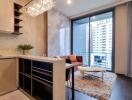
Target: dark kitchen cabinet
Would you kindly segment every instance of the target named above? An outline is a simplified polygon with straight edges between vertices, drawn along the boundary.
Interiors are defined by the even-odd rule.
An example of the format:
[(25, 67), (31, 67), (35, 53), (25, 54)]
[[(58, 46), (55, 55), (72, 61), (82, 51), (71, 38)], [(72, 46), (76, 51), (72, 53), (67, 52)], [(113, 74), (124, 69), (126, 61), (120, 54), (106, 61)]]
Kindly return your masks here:
[(19, 87), (22, 89), (31, 96), (37, 100), (53, 100), (53, 65), (52, 63), (36, 61), (27, 59), (20, 58), (19, 61)]

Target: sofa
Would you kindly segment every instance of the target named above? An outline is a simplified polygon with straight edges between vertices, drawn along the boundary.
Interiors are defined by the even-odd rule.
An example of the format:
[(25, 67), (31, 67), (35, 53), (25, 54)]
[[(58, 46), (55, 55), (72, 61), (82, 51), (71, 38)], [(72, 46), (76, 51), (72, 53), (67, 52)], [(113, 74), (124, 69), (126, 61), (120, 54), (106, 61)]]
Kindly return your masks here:
[(71, 55), (67, 55), (69, 56), (61, 56), (62, 59), (63, 57), (66, 61), (66, 63), (76, 64), (78, 66), (75, 66), (75, 71), (79, 68), (77, 67), (83, 64), (83, 57), (81, 56)]
[[(59, 56), (64, 59), (65, 59), (66, 63), (69, 63), (77, 65), (74, 67), (74, 71), (77, 71), (78, 70), (78, 66), (82, 65), (83, 59), (83, 57), (82, 56), (71, 55), (67, 56)], [(70, 82), (70, 70), (68, 68), (66, 71), (66, 78), (67, 84), (69, 80)]]

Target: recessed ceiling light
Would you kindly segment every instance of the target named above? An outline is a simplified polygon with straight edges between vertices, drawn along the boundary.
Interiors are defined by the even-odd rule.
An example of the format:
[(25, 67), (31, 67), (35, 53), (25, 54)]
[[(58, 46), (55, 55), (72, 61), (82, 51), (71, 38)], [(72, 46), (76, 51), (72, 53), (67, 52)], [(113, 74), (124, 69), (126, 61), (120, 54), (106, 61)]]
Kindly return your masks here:
[(68, 5), (72, 4), (72, 0), (67, 0), (67, 4), (70, 4)]

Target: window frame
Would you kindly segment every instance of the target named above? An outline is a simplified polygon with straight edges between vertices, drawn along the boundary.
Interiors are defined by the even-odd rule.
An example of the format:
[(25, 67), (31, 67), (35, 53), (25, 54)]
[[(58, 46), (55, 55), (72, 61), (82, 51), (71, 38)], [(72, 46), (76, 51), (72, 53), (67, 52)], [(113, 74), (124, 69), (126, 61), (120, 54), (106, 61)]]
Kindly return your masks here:
[[(112, 33), (112, 68), (111, 72), (115, 72), (115, 8), (111, 8), (107, 9), (99, 11), (93, 12), (95, 13), (85, 14), (85, 15), (74, 18), (71, 19), (71, 54), (73, 54), (73, 25), (74, 21), (75, 21), (85, 18), (89, 17), (90, 19), (90, 17), (102, 14), (109, 12), (112, 12), (112, 19), (113, 17), (112, 28), (113, 32)], [(90, 29), (90, 24), (89, 26), (89, 31)], [(90, 46), (90, 41), (89, 44)], [(89, 60), (90, 62), (90, 59)]]

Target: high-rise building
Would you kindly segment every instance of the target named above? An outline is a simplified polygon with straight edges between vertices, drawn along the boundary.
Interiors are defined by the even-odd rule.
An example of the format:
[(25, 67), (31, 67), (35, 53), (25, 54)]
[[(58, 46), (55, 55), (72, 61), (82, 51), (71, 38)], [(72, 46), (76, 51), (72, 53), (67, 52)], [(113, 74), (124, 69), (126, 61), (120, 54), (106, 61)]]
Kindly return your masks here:
[(94, 65), (92, 66), (96, 65), (104, 67), (108, 66), (106, 67), (110, 68), (111, 66), (111, 61), (112, 45), (112, 19), (113, 18), (110, 17), (106, 18), (99, 20), (92, 21), (90, 24), (91, 30), (90, 29), (91, 35), (91, 39), (90, 37), (91, 43), (90, 45), (91, 49), (91, 65)]

